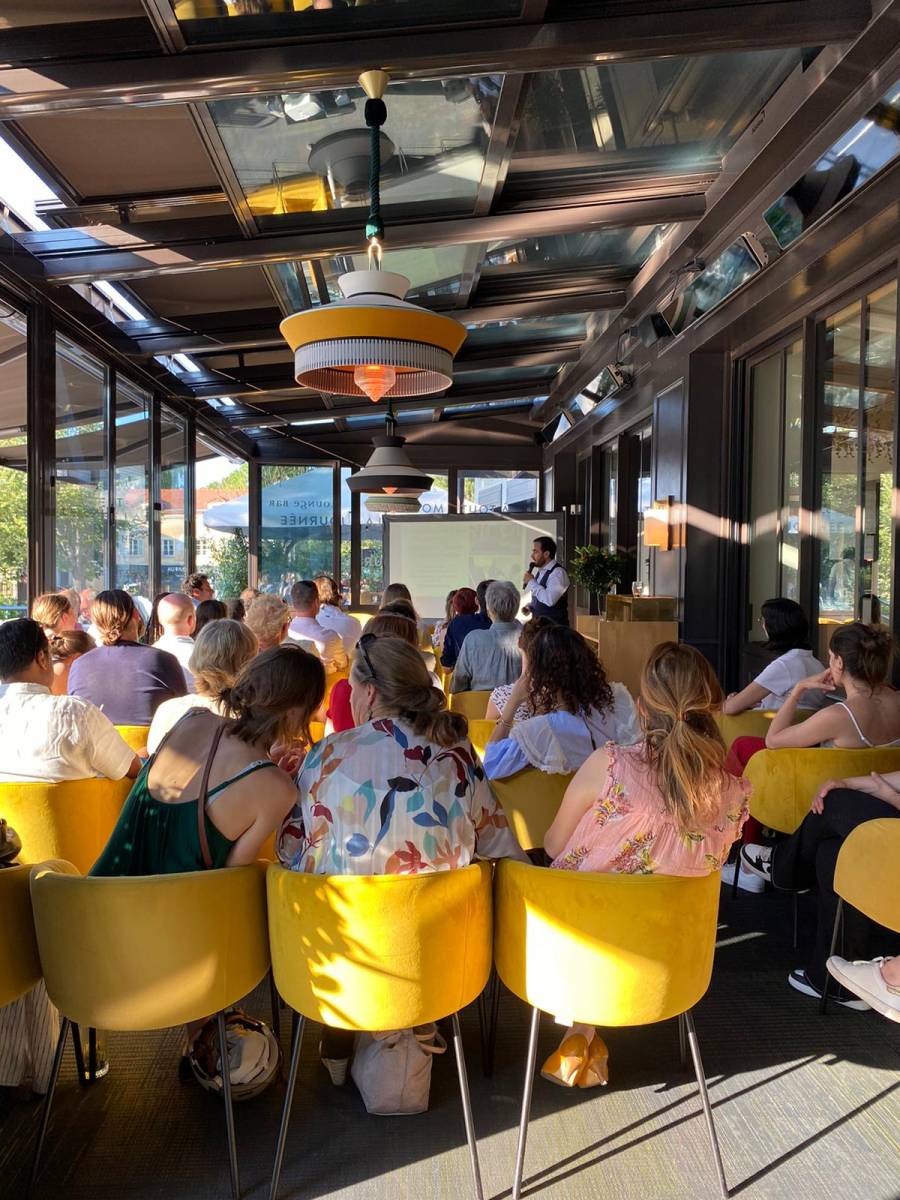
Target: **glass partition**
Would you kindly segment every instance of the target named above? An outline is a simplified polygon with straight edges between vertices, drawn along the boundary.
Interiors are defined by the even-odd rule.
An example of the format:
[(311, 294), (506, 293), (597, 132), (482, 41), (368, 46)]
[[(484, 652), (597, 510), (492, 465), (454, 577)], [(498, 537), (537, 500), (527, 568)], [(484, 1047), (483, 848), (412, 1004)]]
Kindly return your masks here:
[(0, 362), (4, 363), (0, 377), (0, 621), (27, 613), (29, 532), (28, 527), (27, 410), (27, 326), (25, 316), (8, 309), (0, 319)]
[(150, 395), (117, 375), (114, 413), (115, 433), (114, 494), (115, 534), (115, 585), (135, 595), (150, 598), (150, 538), (149, 519), (150, 487)]
[(281, 465), (261, 467), (261, 520), (259, 562), (259, 586), (264, 591), (289, 595), (292, 584), (324, 572), (330, 575), (333, 571), (334, 509), (333, 483), (334, 466)]
[(160, 418), (160, 504), (160, 585), (163, 592), (180, 591), (187, 572), (186, 494), (187, 478), (187, 423), (180, 417), (163, 407)]
[(458, 474), (458, 497), (459, 511), (465, 513), (481, 513), (511, 511), (537, 511), (539, 476), (538, 471), (493, 471), (461, 470)]
[(860, 614), (864, 620), (879, 620), (890, 625), (892, 612), (893, 541), (892, 508), (895, 445), (894, 432), (897, 389), (896, 358), (897, 283), (893, 282), (869, 295), (866, 306), (862, 445), (864, 453), (862, 509), (863, 537)]
[(73, 588), (83, 593), (86, 602), (92, 592), (104, 589), (108, 575), (107, 536), (108, 508), (108, 460), (106, 444), (105, 404), (108, 383), (107, 370), (103, 364), (63, 336), (58, 336), (56, 344), (55, 451), (55, 540), (56, 586)]
[(218, 599), (236, 598), (248, 584), (249, 468), (247, 463), (225, 456), (198, 436), (196, 440), (197, 458), (195, 469), (195, 518), (196, 570), (208, 574)]

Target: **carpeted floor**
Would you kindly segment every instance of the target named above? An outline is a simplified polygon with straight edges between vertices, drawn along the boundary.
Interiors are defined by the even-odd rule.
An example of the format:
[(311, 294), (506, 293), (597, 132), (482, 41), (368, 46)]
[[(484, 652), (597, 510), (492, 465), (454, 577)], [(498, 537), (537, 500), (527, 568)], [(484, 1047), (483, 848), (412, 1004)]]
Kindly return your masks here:
[[(731, 1194), (751, 1200), (818, 1200), (900, 1200), (900, 1027), (877, 1016), (839, 1011), (820, 1018), (816, 1003), (788, 990), (786, 973), (803, 959), (790, 949), (790, 897), (775, 894), (730, 896), (724, 890), (713, 986), (695, 1014)], [(570, 1092), (536, 1081), (525, 1174), (526, 1194), (548, 1200), (633, 1197), (640, 1200), (715, 1200), (718, 1190), (694, 1081), (678, 1065), (676, 1023), (604, 1033), (611, 1050), (611, 1082), (606, 1089)], [(110, 1038), (111, 1074), (88, 1090), (76, 1085), (70, 1060), (60, 1082), (36, 1196), (70, 1200), (227, 1200), (230, 1194), (221, 1104), (213, 1097), (176, 1081), (178, 1034), (172, 1032)], [(405, 1118), (368, 1117), (354, 1086), (334, 1090), (316, 1059), (315, 1034), (306, 1041), (282, 1179), (281, 1197), (308, 1200), (328, 1196), (348, 1200), (415, 1200), (473, 1195), (452, 1053), (436, 1061), (429, 1114)], [(524, 1007), (504, 992), (494, 1076), (486, 1080), (481, 1074), (477, 1013), (470, 1008), (463, 1021), (486, 1198), (508, 1197), (513, 1171), (528, 1015)], [(283, 1090), (281, 1084), (236, 1110), (243, 1194), (252, 1200), (266, 1197)], [(40, 1106), (17, 1094), (5, 1097), (0, 1126), (0, 1197), (23, 1197)], [(560, 1031), (545, 1017), (539, 1055), (548, 1054)], [(267, 1017), (267, 1000), (261, 990), (246, 1007)], [(804, 923), (811, 918), (811, 897), (804, 897)]]

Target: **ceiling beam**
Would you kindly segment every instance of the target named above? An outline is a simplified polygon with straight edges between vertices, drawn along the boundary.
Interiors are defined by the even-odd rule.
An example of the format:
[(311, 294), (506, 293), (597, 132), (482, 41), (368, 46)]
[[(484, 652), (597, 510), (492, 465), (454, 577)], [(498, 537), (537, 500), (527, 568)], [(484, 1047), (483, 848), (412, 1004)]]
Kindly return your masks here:
[(598, 63), (763, 48), (800, 47), (847, 40), (859, 35), (872, 14), (867, 0), (779, 0), (712, 5), (705, 0), (681, 1), (677, 13), (658, 3), (597, 18), (531, 25), (403, 33), (309, 44), (202, 50), (164, 56), (92, 58), (76, 62), (43, 62), (31, 69), (13, 68), (0, 72), (0, 119), (9, 120), (42, 113), (137, 105), (174, 104), (285, 90), (333, 88), (354, 85), (361, 71), (377, 65), (399, 80), (593, 66)]
[[(180, 243), (153, 241), (137, 226), (126, 229), (107, 226), (39, 231), (19, 235), (20, 244), (42, 262), (47, 280), (61, 285), (268, 264), (360, 252), (364, 241), (358, 213), (351, 225), (243, 239), (213, 241), (204, 239)], [(706, 210), (703, 194), (597, 203), (566, 208), (552, 207), (538, 211), (483, 216), (447, 217), (389, 226), (386, 239), (386, 249), (411, 249), (603, 229), (697, 221)]]
[[(258, 425), (273, 417), (293, 420), (370, 415), (379, 410), (369, 401), (336, 405), (330, 410), (322, 405), (320, 394), (303, 391), (295, 387), (293, 392), (273, 392), (270, 399), (263, 393), (250, 394), (238, 402), (241, 406), (258, 405), (260, 411), (219, 410), (229, 428), (241, 429)], [(441, 396), (427, 396), (393, 401), (394, 412), (418, 408), (441, 409), (449, 405), (531, 398), (546, 394), (546, 384), (536, 387), (533, 382), (515, 387), (498, 388), (495, 384), (466, 387), (460, 380)]]
[(562, 369), (540, 414), (545, 418), (579, 392), (615, 354), (620, 335), (639, 317), (659, 306), (671, 292), (676, 273), (697, 257), (711, 263), (741, 232), (761, 225), (761, 213), (799, 179), (824, 151), (875, 104), (895, 80), (900, 69), (900, 0), (878, 0), (879, 12), (859, 38), (849, 46), (826, 46), (804, 72), (792, 75), (724, 159), (722, 175), (707, 193), (707, 211), (694, 227), (668, 238), (628, 286), (628, 302), (603, 335), (586, 345), (579, 361)]

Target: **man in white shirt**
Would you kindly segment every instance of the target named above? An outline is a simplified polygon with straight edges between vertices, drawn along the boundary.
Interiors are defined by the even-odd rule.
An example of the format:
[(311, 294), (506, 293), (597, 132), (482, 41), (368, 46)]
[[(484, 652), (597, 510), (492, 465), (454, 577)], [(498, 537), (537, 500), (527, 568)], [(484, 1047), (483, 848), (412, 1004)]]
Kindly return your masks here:
[(299, 581), (291, 588), (291, 598), (295, 616), (288, 629), (288, 636), (295, 641), (312, 643), (327, 672), (345, 670), (349, 661), (341, 637), (335, 630), (327, 628), (316, 619), (321, 608), (316, 584), (310, 581)]
[(194, 648), (193, 634), (196, 623), (195, 607), (190, 596), (182, 593), (172, 593), (163, 597), (159, 602), (157, 610), (157, 618), (163, 629), (163, 633), (154, 644), (155, 648), (171, 653), (180, 662), (188, 691), (195, 692), (194, 678), (188, 664)]
[(24, 617), (0, 625), (0, 730), (0, 782), (59, 782), (100, 776), (112, 779), (135, 778), (143, 765), (106, 716), (90, 702), (75, 696), (50, 694), (53, 681), (52, 661), (46, 636), (38, 623)]
[(531, 555), (532, 566), (523, 576), (523, 586), (530, 595), (531, 615), (544, 617), (558, 624), (569, 625), (567, 594), (570, 586), (568, 574), (556, 560), (557, 546), (555, 541), (546, 535), (534, 539)]
[(314, 581), (319, 595), (320, 607), (317, 619), (326, 628), (332, 629), (340, 635), (345, 650), (348, 654), (353, 651), (362, 633), (362, 626), (360, 620), (341, 610), (341, 590), (336, 581), (327, 575), (319, 575)]
[(207, 575), (195, 571), (184, 580), (182, 591), (190, 598), (194, 609), (203, 601), (213, 599), (216, 594)]

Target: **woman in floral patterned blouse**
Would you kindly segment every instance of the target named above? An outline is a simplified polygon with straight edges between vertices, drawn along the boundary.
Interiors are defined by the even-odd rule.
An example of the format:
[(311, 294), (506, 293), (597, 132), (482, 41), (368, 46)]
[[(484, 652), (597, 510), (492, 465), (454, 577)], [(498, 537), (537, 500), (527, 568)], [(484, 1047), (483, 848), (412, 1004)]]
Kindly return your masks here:
[[(466, 718), (446, 710), (444, 694), (434, 686), (419, 650), (399, 639), (364, 635), (358, 645), (350, 675), (351, 704), (357, 727), (325, 738), (308, 753), (297, 782), (300, 797), (283, 824), (278, 843), (278, 858), (289, 869), (320, 874), (407, 874), (461, 868), (480, 858), (513, 857), (527, 861), (493, 795), (468, 738)], [(343, 1081), (349, 1050), (339, 1031), (327, 1031), (322, 1045), (323, 1060), (334, 1082)]]
[[(644, 739), (629, 748), (610, 744), (590, 756), (574, 777), (543, 843), (554, 868), (601, 872), (685, 876), (706, 875), (721, 868), (747, 817), (748, 783), (725, 771), (726, 750), (714, 718), (722, 702), (722, 692), (706, 658), (691, 646), (669, 642), (655, 647), (644, 668), (638, 705)], [(606, 1047), (591, 1027), (576, 1026), (544, 1066), (544, 1074), (567, 1086), (588, 1086), (606, 1080)]]

